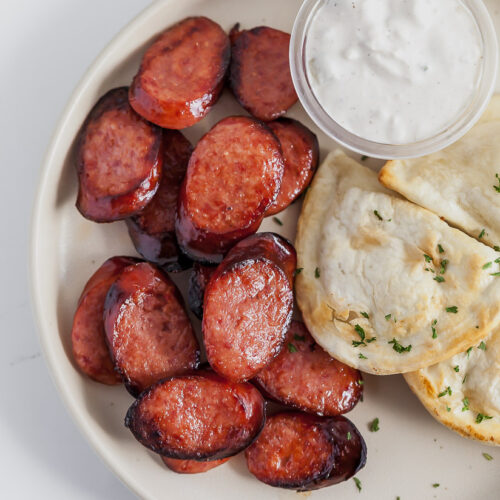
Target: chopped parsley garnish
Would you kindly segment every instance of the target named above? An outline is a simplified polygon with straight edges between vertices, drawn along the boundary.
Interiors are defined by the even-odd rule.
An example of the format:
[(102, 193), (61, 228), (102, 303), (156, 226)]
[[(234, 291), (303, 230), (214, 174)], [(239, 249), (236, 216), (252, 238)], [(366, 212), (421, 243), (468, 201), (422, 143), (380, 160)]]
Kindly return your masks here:
[(486, 345), (484, 341), (481, 341), (477, 348), (483, 350), (484, 352), (487, 348)]
[(365, 312), (361, 312), (360, 314), (367, 319), (369, 319), (369, 317), (368, 313)]
[(448, 412), (452, 411), (450, 410), (452, 409), (448, 406), (446, 406), (447, 413)]
[(463, 378), (462, 383), (463, 384), (466, 382), (467, 378), (468, 375), (466, 373)]
[(463, 405), (462, 410), (462, 412), (471, 410), (470, 409), (469, 406), (469, 401), (467, 397), (464, 397), (462, 401)]
[(444, 274), (446, 272), (447, 266), (449, 262), (447, 259), (443, 259), (440, 263), (440, 274)]
[(500, 263), (500, 258), (498, 258), (493, 262), (497, 263)]
[(315, 278), (320, 278), (320, 269), (317, 267), (316, 266), (315, 273)]
[(438, 320), (434, 319), (431, 325), (432, 334), (432, 338), (435, 339), (437, 338), (437, 332), (435, 326), (437, 325), (437, 321)]
[(348, 431), (346, 436), (347, 438), (347, 440), (351, 440), (352, 436), (350, 431)]
[(369, 429), (371, 432), (375, 432), (379, 431), (379, 419), (377, 416), (369, 425)]
[(478, 413), (476, 417), (475, 422), (479, 424), (480, 423), (484, 420), (488, 420), (493, 418), (494, 417), (490, 416), (480, 413)]
[(360, 337), (363, 342), (365, 338), (365, 332), (363, 328), (358, 324), (356, 324), (354, 328), (356, 332), (357, 332)]
[(493, 249), (498, 252), (500, 252), (500, 246), (494, 246)]
[(441, 276), (438, 275), (434, 277), (433, 280), (437, 281), (439, 283), (445, 282), (445, 278)]
[(360, 480), (356, 477), (353, 478), (353, 479), (359, 492), (361, 492), (362, 488), (362, 484)]
[(439, 253), (444, 253), (445, 251), (443, 247), (439, 244), (438, 245), (438, 249)]
[(427, 268), (429, 267), (425, 268), (425, 272), (426, 271), (434, 273), (436, 272), (431, 268)]
[(490, 273), (491, 276), (495, 276), (496, 277), (500, 276), (500, 272), (495, 272), (497, 273)]
[(471, 350), (472, 352), (473, 347), (469, 347), (471, 348), (468, 348), (466, 352), (467, 356), (468, 359), (470, 355)]
[(499, 184), (498, 186), (494, 185), (493, 186), (494, 189), (499, 193), (500, 193), (500, 177), (498, 173), (496, 174), (495, 175), (496, 179)]
[(302, 342), (304, 342), (306, 339), (305, 335), (302, 335), (294, 334), (294, 340)]
[(489, 461), (493, 460), (493, 458), (490, 454), (486, 453), (482, 453), (483, 457), (487, 460)]
[(366, 342), (369, 343), (376, 341), (376, 337), (373, 337), (366, 339)]
[(456, 365), (453, 369), (454, 369), (454, 371), (458, 373), (460, 369), (459, 366), (460, 365)]
[(458, 309), (457, 306), (451, 306), (446, 308), (446, 312), (450, 313), (454, 313), (454, 314), (458, 313)]
[(486, 232), (487, 231), (483, 228), (481, 232), (479, 233), (478, 238), (479, 239), (483, 238), (485, 236)]
[(389, 344), (393, 344), (393, 350), (394, 350), (399, 353), (410, 352), (412, 347), (412, 345), (411, 344), (405, 347), (400, 344), (394, 337), (392, 340), (387, 343)]
[(383, 218), (382, 217), (377, 210), (374, 210), (373, 212), (376, 217), (381, 221), (383, 221)]
[(295, 345), (291, 343), (288, 343), (288, 349), (290, 353), (293, 353), (298, 352), (298, 351)]
[(358, 385), (363, 385), (364, 383), (364, 381), (363, 380), (359, 380), (357, 381)]
[(439, 483), (435, 483), (431, 486), (434, 488), (437, 488), (441, 485)]
[(441, 393), (438, 394), (438, 398), (440, 398), (446, 395), (447, 395), (451, 396), (452, 394), (451, 388), (449, 385), (448, 387), (444, 389)]
[(388, 322), (390, 320), (392, 315), (391, 314), (387, 314), (385, 317), (385, 318)]
[(283, 222), (277, 217), (273, 217), (273, 221), (278, 224), (278, 225), (283, 226)]
[(358, 356), (359, 358), (360, 359), (369, 359), (361, 353), (360, 352)]
[[(357, 347), (361, 345), (366, 346), (365, 340), (365, 336), (366, 337), (364, 329), (358, 324), (356, 324), (354, 328), (355, 330), (358, 334), (361, 340), (359, 341), (352, 341), (352, 346)], [(375, 341), (377, 339), (374, 337), (371, 338), (366, 340), (368, 343)]]
[(492, 267), (493, 262), (492, 264), (492, 262), (489, 262), (485, 263), (482, 267), (483, 270)]
[(432, 258), (429, 255), (425, 254), (423, 255), (426, 262), (428, 263), (432, 262)]
[(361, 157), (361, 161), (366, 161), (368, 158), (368, 156), (364, 155), (362, 156)]
[(295, 276), (299, 275), (302, 272), (304, 268), (297, 268), (294, 273)]

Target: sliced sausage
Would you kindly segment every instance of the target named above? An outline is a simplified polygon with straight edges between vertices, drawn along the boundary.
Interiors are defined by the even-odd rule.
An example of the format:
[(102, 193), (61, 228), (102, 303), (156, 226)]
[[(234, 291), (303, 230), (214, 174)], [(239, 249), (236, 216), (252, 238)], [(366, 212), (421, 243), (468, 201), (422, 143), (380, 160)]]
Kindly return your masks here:
[(250, 444), (260, 432), (265, 422), (265, 405), (264, 400), (256, 388), (248, 383), (233, 383), (211, 372), (197, 372), (193, 374), (175, 377), (159, 382), (143, 393), (128, 410), (125, 422), (138, 441), (148, 448), (166, 457), (191, 460), (222, 459), (236, 454)]
[(129, 233), (136, 249), (145, 259), (161, 266), (166, 270), (171, 272), (189, 268), (190, 260), (182, 254), (177, 244), (175, 233), (175, 220), (179, 190), (193, 149), (190, 143), (178, 130), (164, 130), (163, 137), (163, 163), (162, 174), (158, 190), (148, 205), (139, 213), (126, 221)]
[(109, 91), (101, 98), (90, 112), (81, 130), (77, 145), (77, 164), (79, 188), (76, 206), (85, 218), (98, 222), (110, 222), (128, 217), (142, 210), (154, 195), (159, 184), (163, 157), (162, 152), (162, 133), (161, 129), (143, 119), (129, 105), (126, 86)]
[(296, 254), (290, 243), (277, 235), (270, 233), (261, 233), (249, 237), (236, 245), (218, 267), (212, 276), (205, 291), (202, 329), (208, 361), (214, 370), (231, 380), (238, 381), (248, 380), (254, 376), (280, 352), (291, 317), (293, 304), (293, 273), (296, 263)]
[(111, 287), (106, 298), (104, 312), (104, 324), (108, 345), (117, 370), (121, 373), (125, 384), (130, 393), (135, 396), (158, 380), (167, 377), (188, 372), (197, 367), (199, 360), (199, 348), (179, 292), (175, 285), (159, 268), (149, 263), (139, 263), (125, 269)]
[(81, 371), (93, 379), (104, 384), (113, 385), (121, 382), (121, 377), (115, 370), (106, 344), (103, 320), (103, 314), (105, 298), (110, 287), (124, 268), (137, 262), (137, 260), (129, 257), (114, 257), (105, 261), (102, 265), (92, 276), (87, 283), (80, 297), (74, 317), (71, 336), (73, 355), (76, 362)]
[(188, 303), (191, 310), (200, 321), (203, 315), (203, 302), (205, 289), (209, 280), (217, 267), (205, 265), (195, 262), (189, 278), (188, 297)]
[(185, 178), (180, 192), (176, 228), (178, 242), (182, 250), (193, 259), (213, 263), (220, 262), (223, 256), (236, 242), (253, 233), (258, 229), (265, 212), (275, 199), (279, 190), (283, 173), (284, 165), (279, 142), (270, 129), (261, 122), (248, 117), (239, 116), (225, 118), (214, 126), (200, 141), (191, 156)]
[(281, 118), (267, 124), (280, 140), (285, 166), (284, 172), (279, 194), (275, 201), (267, 211), (266, 215), (273, 215), (285, 209), (303, 193), (310, 183), (317, 168), (319, 160), (319, 145), (316, 135), (298, 121), (287, 118)]
[(230, 45), (229, 38), (219, 25), (206, 17), (189, 17), (172, 26), (160, 34), (144, 54), (139, 71), (136, 75), (130, 88), (129, 96), (131, 105), (138, 113), (151, 122), (165, 128), (178, 129), (189, 127), (202, 119), (216, 102), (223, 87), (224, 80), (230, 57)]
[(245, 452), (248, 469), (259, 480), (269, 485), (303, 491), (318, 489), (347, 479), (364, 466), (366, 458), (366, 447), (361, 436), (353, 424), (343, 417), (326, 418), (295, 412), (285, 412), (269, 416), (262, 432), (258, 438)]
[(229, 77), (230, 88), (239, 102), (247, 111), (260, 120), (269, 121), (277, 118), (285, 113), (298, 99), (290, 73), (289, 54), (290, 34), (268, 27), (263, 26), (238, 32), (234, 28), (231, 32), (232, 48), (232, 54)]
[(206, 461), (188, 460), (184, 460), (165, 457), (161, 457), (165, 465), (171, 470), (177, 473), (182, 474), (190, 474), (201, 473), (206, 472), (214, 468), (227, 462), (231, 458), (229, 457), (218, 460)]
[(297, 408), (307, 412), (330, 416), (342, 414), (352, 410), (361, 397), (363, 392), (362, 377), (360, 372), (333, 358), (322, 349), (314, 340), (303, 323), (296, 321), (292, 321), (285, 340), (285, 346), (274, 360), (257, 374), (255, 380), (268, 396), (283, 404)]

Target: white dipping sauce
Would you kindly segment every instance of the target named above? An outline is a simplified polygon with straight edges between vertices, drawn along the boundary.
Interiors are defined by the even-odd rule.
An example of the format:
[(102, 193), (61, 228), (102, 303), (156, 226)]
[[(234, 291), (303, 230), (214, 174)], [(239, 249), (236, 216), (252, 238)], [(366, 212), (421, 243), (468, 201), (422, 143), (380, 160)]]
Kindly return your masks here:
[(365, 139), (388, 144), (406, 144), (430, 138), (450, 126), (471, 102), (483, 66), (483, 43), (479, 29), (470, 11), (458, 0), (325, 0), (315, 13), (307, 33), (306, 51), (307, 71), (313, 93), (326, 112), (345, 129)]

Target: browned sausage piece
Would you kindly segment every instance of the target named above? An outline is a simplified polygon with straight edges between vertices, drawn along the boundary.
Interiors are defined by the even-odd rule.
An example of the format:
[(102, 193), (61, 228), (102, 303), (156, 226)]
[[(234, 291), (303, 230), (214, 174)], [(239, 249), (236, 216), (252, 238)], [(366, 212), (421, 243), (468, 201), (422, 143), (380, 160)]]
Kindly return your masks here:
[(295, 200), (300, 196), (310, 183), (318, 165), (319, 157), (319, 145), (316, 135), (298, 121), (287, 118), (282, 118), (268, 123), (268, 125), (279, 139), (281, 144), (285, 166), (281, 187), (277, 198), (271, 207), (267, 211), (266, 215), (273, 215), (285, 209)]
[(291, 318), (293, 303), (293, 271), (296, 261), (295, 249), (286, 240), (272, 233), (262, 233), (251, 236), (239, 243), (231, 250), (212, 276), (205, 291), (202, 329), (208, 361), (214, 370), (231, 380), (238, 381), (247, 380), (253, 377), (273, 359), (282, 349), (287, 329)]
[(163, 163), (162, 174), (158, 190), (148, 205), (139, 213), (126, 221), (129, 233), (136, 249), (145, 259), (161, 266), (166, 270), (171, 272), (189, 268), (190, 260), (181, 253), (178, 247), (175, 234), (175, 220), (179, 190), (186, 171), (187, 165), (193, 149), (190, 143), (178, 130), (164, 130), (163, 137)]
[(248, 446), (260, 432), (265, 422), (265, 405), (264, 400), (256, 388), (248, 383), (232, 383), (216, 374), (209, 372), (198, 372), (194, 374), (175, 377), (159, 382), (143, 393), (128, 410), (125, 423), (139, 442), (155, 452), (171, 458), (204, 460), (209, 459), (222, 459), (236, 454)]
[(220, 262), (223, 256), (236, 242), (257, 231), (265, 212), (275, 199), (280, 187), (284, 166), (280, 145), (276, 137), (267, 126), (252, 118), (239, 116), (225, 118), (214, 126), (199, 142), (191, 156), (185, 178), (180, 192), (176, 228), (178, 242), (182, 250), (193, 259), (213, 263)]
[(196, 317), (201, 320), (203, 315), (203, 302), (205, 289), (209, 280), (216, 268), (215, 266), (211, 266), (205, 265), (195, 262), (189, 278), (188, 299), (189, 307)]
[(85, 218), (98, 222), (110, 222), (128, 217), (142, 210), (154, 195), (159, 184), (163, 157), (161, 149), (162, 143), (162, 130), (143, 119), (129, 105), (126, 86), (109, 91), (99, 100), (87, 117), (79, 136), (77, 150), (77, 166), (79, 182), (79, 190), (76, 206)]
[(366, 447), (363, 439), (354, 425), (343, 417), (326, 418), (295, 412), (285, 412), (269, 416), (262, 432), (258, 438), (245, 452), (248, 470), (261, 481), (272, 486), (294, 489), (302, 491), (317, 489), (337, 483), (350, 477), (365, 465), (366, 457)]
[(106, 297), (104, 315), (104, 323), (108, 345), (117, 370), (121, 373), (124, 383), (131, 394), (135, 396), (162, 378), (184, 373), (196, 368), (199, 362), (199, 348), (179, 292), (173, 282), (159, 268), (149, 263), (139, 263), (125, 269), (111, 287)]
[(277, 357), (257, 374), (255, 380), (267, 395), (281, 403), (300, 409), (307, 412), (330, 416), (342, 414), (352, 410), (362, 396), (363, 389), (361, 372), (352, 368), (333, 358), (322, 349), (314, 340), (303, 323), (296, 321), (292, 321), (285, 342), (285, 346)]
[(179, 129), (189, 127), (202, 119), (216, 102), (221, 92), (230, 57), (230, 43), (227, 35), (218, 24), (205, 17), (191, 17), (183, 20), (161, 33), (144, 54), (139, 71), (134, 78), (129, 95), (131, 106), (141, 115), (148, 120), (164, 128)]
[(269, 121), (277, 118), (285, 113), (298, 99), (291, 76), (289, 62), (289, 54), (290, 34), (268, 27), (257, 27), (250, 30), (245, 30), (238, 33), (233, 28), (231, 32), (232, 48), (232, 55), (230, 69), (229, 84), (236, 98), (245, 109), (255, 117), (264, 121)]
[(74, 359), (81, 371), (93, 379), (104, 384), (112, 385), (121, 383), (121, 378), (114, 368), (105, 339), (103, 319), (104, 302), (109, 288), (124, 268), (137, 262), (137, 260), (129, 257), (114, 257), (105, 261), (102, 265), (92, 276), (87, 283), (80, 297), (74, 317), (71, 338)]
[(161, 457), (166, 466), (171, 470), (177, 473), (182, 474), (190, 474), (201, 473), (206, 472), (214, 468), (227, 462), (231, 458), (229, 457), (218, 460), (207, 461), (187, 460), (176, 459), (165, 457)]

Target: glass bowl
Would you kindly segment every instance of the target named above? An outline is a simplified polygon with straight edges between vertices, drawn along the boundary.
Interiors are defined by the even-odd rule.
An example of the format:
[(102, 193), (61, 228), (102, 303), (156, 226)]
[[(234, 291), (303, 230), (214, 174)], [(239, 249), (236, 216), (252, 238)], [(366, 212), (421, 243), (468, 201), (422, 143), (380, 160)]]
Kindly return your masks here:
[(441, 150), (459, 139), (477, 122), (487, 105), (495, 88), (498, 62), (498, 44), (495, 29), (491, 18), (482, 0), (461, 0), (464, 6), (470, 10), (477, 24), (482, 38), (483, 48), (483, 63), (474, 94), (469, 104), (453, 123), (436, 135), (420, 141), (406, 144), (387, 144), (368, 140), (347, 130), (338, 123), (325, 111), (313, 92), (308, 77), (306, 62), (306, 47), (310, 25), (314, 15), (326, 0), (304, 0), (295, 21), (292, 33), (290, 47), (290, 62), (292, 78), (299, 98), (306, 111), (319, 128), (336, 141), (347, 148), (366, 156), (385, 159), (402, 159), (422, 156)]

